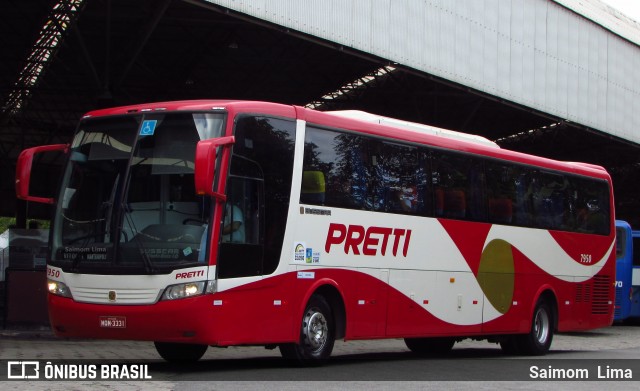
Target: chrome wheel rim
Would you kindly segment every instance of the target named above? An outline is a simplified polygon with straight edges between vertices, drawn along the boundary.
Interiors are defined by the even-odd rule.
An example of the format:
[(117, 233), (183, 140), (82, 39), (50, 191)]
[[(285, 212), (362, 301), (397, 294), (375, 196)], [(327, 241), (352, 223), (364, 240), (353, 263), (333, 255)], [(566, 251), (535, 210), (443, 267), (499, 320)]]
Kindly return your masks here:
[(323, 314), (312, 309), (310, 309), (305, 316), (305, 324), (303, 329), (303, 333), (308, 344), (312, 351), (315, 352), (322, 350), (328, 339), (328, 322)]
[(550, 324), (549, 317), (546, 311), (542, 309), (538, 309), (536, 313), (534, 324), (534, 333), (535, 337), (539, 344), (543, 345), (546, 343), (549, 336), (550, 328)]

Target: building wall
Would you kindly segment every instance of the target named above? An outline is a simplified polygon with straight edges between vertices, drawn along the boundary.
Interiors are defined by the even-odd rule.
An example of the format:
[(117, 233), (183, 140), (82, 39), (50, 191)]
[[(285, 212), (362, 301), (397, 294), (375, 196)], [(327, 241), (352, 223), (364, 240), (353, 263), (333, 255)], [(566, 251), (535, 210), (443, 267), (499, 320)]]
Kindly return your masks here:
[[(625, 24), (627, 40), (574, 11), (585, 12), (578, 5), (595, 0), (561, 1), (564, 5), (548, 0), (254, 0), (202, 0), (355, 49), (440, 77), (507, 100), (635, 142), (640, 143), (640, 77), (640, 48), (637, 44), (640, 33), (636, 25)], [(592, 20), (613, 19), (597, 7), (590, 15)]]

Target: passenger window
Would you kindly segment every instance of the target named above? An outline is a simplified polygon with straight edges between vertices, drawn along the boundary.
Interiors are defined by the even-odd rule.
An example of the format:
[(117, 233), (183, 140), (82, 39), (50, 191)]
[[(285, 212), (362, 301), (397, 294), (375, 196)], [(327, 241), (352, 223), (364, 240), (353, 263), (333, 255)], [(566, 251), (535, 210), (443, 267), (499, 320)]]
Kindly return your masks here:
[(563, 175), (546, 172), (540, 172), (532, 182), (533, 193), (532, 198), (533, 207), (535, 214), (535, 226), (539, 228), (559, 230), (560, 229), (568, 230), (572, 226), (569, 215), (565, 213), (568, 204), (569, 186), (568, 182)]
[[(640, 266), (640, 251), (633, 251), (633, 265), (636, 266)], [(640, 249), (640, 237), (633, 237), (632, 239), (633, 245), (632, 249)]]
[(531, 208), (528, 191), (528, 176), (525, 170), (518, 166), (510, 165), (494, 162), (487, 162), (486, 167), (488, 218), (489, 222), (501, 224), (512, 224), (527, 225), (530, 221)]
[(486, 209), (484, 199), (484, 176), (482, 168), (482, 162), (469, 156), (437, 152), (433, 154), (432, 164), (433, 168), (432, 179), (434, 189), (435, 213), (436, 217), (482, 221), (486, 220)]
[(619, 259), (624, 259), (626, 255), (626, 244), (627, 238), (625, 229), (621, 227), (617, 227), (616, 230), (616, 258)]
[(318, 128), (308, 127), (306, 131), (300, 202), (313, 205), (321, 205), (357, 209), (371, 209), (374, 203), (375, 173), (378, 158), (370, 152), (368, 139), (348, 134)]
[(378, 177), (376, 182), (380, 188), (378, 192), (383, 200), (382, 204), (375, 210), (404, 214), (416, 214), (424, 211), (424, 193), (420, 194), (418, 184), (427, 182), (424, 176), (424, 170), (419, 170), (420, 164), (418, 148), (387, 143), (383, 143), (380, 157), (379, 168), (377, 172)]
[(428, 154), (415, 147), (385, 142), (374, 138), (359, 136), (328, 130), (308, 127), (306, 131), (300, 202), (304, 204), (319, 205), (405, 214), (424, 214), (430, 212), (431, 194), (428, 190), (427, 179), (429, 167)]
[(610, 229), (610, 214), (608, 184), (604, 181), (596, 181), (576, 177), (572, 179), (572, 202), (571, 209), (574, 215), (574, 221), (573, 228), (579, 232), (602, 234), (608, 234)]
[(547, 171), (524, 165), (484, 158), (459, 152), (451, 152), (390, 142), (375, 138), (309, 126), (306, 130), (305, 148), (299, 201), (304, 204), (367, 210), (390, 213), (429, 216), (547, 229), (604, 234), (609, 233), (609, 195), (607, 182)]

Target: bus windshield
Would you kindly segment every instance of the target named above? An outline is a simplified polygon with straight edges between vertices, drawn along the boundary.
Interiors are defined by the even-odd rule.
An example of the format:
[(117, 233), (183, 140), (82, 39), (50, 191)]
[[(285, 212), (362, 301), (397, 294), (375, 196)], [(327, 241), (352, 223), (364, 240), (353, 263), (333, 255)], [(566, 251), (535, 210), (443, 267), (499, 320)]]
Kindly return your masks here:
[(89, 118), (82, 121), (73, 141), (60, 192), (52, 229), (52, 253), (50, 263), (69, 271), (105, 273), (165, 273), (176, 268), (191, 266), (204, 261), (207, 226), (210, 212), (209, 201), (195, 195), (193, 174), (196, 143), (200, 140), (222, 136), (225, 114), (179, 112), (167, 114), (142, 114), (113, 117)]

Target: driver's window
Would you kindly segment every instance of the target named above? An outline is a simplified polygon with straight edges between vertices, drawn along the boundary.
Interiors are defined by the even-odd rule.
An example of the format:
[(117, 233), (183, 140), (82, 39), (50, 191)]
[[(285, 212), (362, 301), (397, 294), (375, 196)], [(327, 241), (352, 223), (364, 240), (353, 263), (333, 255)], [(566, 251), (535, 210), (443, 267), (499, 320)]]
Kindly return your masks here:
[(225, 208), (223, 227), (221, 238), (222, 242), (258, 245), (260, 242), (260, 227), (259, 223), (260, 209), (260, 202), (259, 198), (261, 181), (254, 179), (230, 177), (228, 196)]
[(218, 261), (218, 278), (228, 278), (261, 275), (263, 267), (263, 255), (261, 218), (263, 214), (262, 197), (262, 183), (260, 179), (230, 176), (227, 183), (227, 200), (225, 204), (224, 213), (221, 230), (220, 255)]

